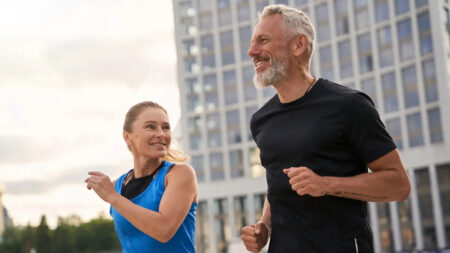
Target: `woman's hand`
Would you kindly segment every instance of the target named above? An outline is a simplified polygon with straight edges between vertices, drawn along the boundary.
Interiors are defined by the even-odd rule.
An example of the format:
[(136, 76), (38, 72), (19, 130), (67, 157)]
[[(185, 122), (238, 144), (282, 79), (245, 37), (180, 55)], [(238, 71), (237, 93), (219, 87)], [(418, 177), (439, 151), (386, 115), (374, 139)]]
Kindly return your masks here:
[(94, 172), (89, 172), (90, 177), (85, 180), (87, 187), (89, 190), (93, 189), (100, 198), (109, 203), (111, 203), (116, 196), (117, 194), (111, 181), (109, 177), (100, 172)]

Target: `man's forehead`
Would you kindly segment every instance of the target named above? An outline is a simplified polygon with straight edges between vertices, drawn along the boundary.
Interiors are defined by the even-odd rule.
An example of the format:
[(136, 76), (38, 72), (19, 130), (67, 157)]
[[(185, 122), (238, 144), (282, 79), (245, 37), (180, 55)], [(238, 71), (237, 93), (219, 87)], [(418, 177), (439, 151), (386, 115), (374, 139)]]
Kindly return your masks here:
[(286, 29), (283, 22), (282, 23), (282, 18), (280, 14), (276, 14), (267, 16), (261, 18), (254, 28), (253, 35), (254, 37), (263, 35), (268, 34), (274, 34), (280, 32), (282, 33), (283, 30)]

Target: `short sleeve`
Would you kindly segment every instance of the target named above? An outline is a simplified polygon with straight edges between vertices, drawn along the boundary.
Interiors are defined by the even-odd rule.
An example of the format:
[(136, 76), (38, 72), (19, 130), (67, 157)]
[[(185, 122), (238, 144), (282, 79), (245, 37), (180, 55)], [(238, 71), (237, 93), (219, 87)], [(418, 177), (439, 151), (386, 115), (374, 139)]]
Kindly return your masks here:
[(346, 112), (347, 118), (346, 122), (345, 135), (354, 153), (358, 155), (365, 164), (372, 162), (396, 148), (396, 147), (392, 139), (381, 120), (371, 99), (366, 94), (359, 92), (352, 96), (346, 108)]

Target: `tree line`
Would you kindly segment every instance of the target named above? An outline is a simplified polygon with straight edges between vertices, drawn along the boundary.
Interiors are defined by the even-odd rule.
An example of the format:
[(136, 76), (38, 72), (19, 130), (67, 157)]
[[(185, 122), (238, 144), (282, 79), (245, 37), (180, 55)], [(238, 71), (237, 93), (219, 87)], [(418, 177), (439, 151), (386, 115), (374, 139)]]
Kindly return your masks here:
[(89, 253), (97, 253), (102, 252), (107, 253), (120, 252), (120, 243), (115, 233), (113, 221), (106, 218), (102, 215), (87, 222), (82, 222), (80, 218), (74, 215), (64, 218), (58, 218), (58, 223), (56, 228), (52, 229), (47, 225), (46, 216), (42, 215), (39, 226), (35, 227), (29, 225), (22, 227), (8, 226), (5, 230), (0, 241), (0, 253)]

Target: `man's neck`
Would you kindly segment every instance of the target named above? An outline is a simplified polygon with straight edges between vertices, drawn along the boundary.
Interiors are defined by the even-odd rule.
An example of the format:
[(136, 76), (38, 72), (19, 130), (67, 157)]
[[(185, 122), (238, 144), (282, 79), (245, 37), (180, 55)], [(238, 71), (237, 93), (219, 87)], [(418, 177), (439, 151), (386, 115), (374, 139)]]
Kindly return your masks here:
[(304, 96), (308, 90), (314, 85), (315, 79), (311, 74), (307, 73), (303, 74), (292, 76), (281, 81), (273, 85), (277, 91), (279, 99), (281, 103), (288, 103), (296, 100)]

